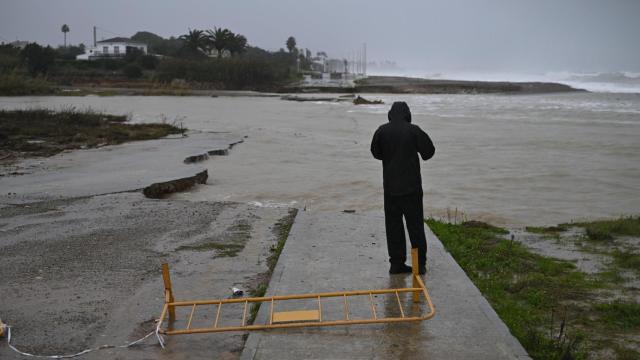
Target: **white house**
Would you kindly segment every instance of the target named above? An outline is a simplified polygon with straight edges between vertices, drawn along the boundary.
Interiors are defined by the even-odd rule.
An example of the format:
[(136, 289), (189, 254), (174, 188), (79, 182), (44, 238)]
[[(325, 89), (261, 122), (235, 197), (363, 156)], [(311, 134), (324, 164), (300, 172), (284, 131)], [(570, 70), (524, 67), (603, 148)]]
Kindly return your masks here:
[(22, 50), (30, 43), (27, 41), (21, 41), (17, 40), (9, 43), (7, 44)]
[(147, 44), (122, 37), (117, 37), (113, 38), (95, 42), (96, 46), (85, 49), (85, 53), (76, 56), (76, 60), (91, 60), (103, 58), (118, 58), (123, 57), (135, 49), (142, 51), (145, 54), (147, 54)]
[(325, 72), (325, 62), (317, 61), (312, 61), (310, 65), (312, 71), (321, 72)]

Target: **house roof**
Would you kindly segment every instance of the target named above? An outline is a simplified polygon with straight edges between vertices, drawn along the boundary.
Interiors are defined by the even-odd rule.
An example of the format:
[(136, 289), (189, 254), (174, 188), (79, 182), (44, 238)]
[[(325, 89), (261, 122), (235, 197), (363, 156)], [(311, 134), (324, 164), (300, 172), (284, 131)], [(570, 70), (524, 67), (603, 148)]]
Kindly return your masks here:
[(140, 44), (146, 44), (144, 43), (139, 41), (135, 41), (125, 37), (115, 37), (113, 38), (97, 41), (97, 43), (121, 43)]

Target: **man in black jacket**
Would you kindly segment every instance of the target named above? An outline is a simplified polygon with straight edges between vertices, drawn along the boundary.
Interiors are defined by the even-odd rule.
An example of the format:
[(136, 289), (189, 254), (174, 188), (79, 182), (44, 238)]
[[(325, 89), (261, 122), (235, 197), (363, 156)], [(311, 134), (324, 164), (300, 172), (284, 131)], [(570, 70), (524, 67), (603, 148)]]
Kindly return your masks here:
[(406, 244), (404, 228), (402, 218), (404, 216), (412, 247), (418, 249), (419, 257), (419, 273), (423, 275), (426, 271), (426, 257), (427, 247), (424, 226), (423, 206), (422, 199), (423, 195), (419, 160), (417, 153), (421, 156), (423, 160), (428, 160), (434, 155), (435, 149), (431, 140), (427, 134), (416, 125), (411, 124), (411, 115), (408, 105), (404, 102), (394, 102), (388, 114), (389, 122), (379, 127), (373, 137), (371, 145), (371, 153), (377, 159), (382, 160), (383, 166), (383, 176), (385, 223), (388, 251), (391, 265), (389, 272), (393, 274), (411, 272), (411, 267), (406, 265)]

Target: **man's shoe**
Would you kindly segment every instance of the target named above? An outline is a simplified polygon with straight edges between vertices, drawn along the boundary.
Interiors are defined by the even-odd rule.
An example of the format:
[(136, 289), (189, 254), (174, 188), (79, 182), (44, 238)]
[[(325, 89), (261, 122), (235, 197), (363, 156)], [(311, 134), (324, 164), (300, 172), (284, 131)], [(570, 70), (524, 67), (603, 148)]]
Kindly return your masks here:
[(404, 264), (396, 264), (398, 265), (392, 264), (389, 271), (390, 274), (396, 274), (407, 273), (411, 273), (412, 271), (412, 267)]
[(426, 266), (419, 266), (419, 274), (421, 275), (425, 275), (426, 273)]

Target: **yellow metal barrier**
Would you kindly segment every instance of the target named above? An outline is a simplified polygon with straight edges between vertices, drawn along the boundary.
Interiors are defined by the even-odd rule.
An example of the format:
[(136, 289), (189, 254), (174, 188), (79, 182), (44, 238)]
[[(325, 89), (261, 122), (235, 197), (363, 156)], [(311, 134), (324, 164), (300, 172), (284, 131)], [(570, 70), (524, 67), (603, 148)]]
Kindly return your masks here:
[[(159, 319), (158, 332), (167, 335), (203, 333), (234, 331), (245, 331), (271, 329), (345, 325), (402, 322), (421, 321), (431, 319), (435, 314), (435, 309), (424, 283), (418, 272), (418, 262), (417, 249), (412, 249), (412, 260), (413, 268), (412, 279), (413, 287), (407, 288), (347, 291), (274, 296), (211, 300), (175, 301), (173, 294), (169, 272), (168, 265), (163, 263), (162, 269), (165, 291), (165, 302)], [(379, 294), (394, 294), (398, 305), (400, 316), (388, 317), (380, 316), (376, 309), (373, 296)], [(351, 318), (348, 298), (355, 296), (368, 296), (371, 309), (371, 318)], [(247, 324), (247, 311), (250, 303), (270, 303), (269, 320), (263, 324)], [(418, 304), (423, 296), (429, 311), (425, 314), (420, 316), (407, 316), (400, 300), (400, 293), (412, 293), (414, 302)], [(223, 326), (219, 325), (221, 312), (224, 304), (244, 304), (242, 319), (238, 324)], [(289, 311), (274, 311), (276, 302), (298, 299), (317, 299), (317, 309)], [(343, 302), (344, 316), (339, 320), (324, 320), (322, 300), (326, 298), (342, 298)], [(192, 322), (198, 306), (216, 306), (215, 318), (211, 326), (197, 327), (192, 327)], [(176, 318), (175, 311), (177, 307), (191, 307), (185, 328), (175, 329), (172, 325)], [(162, 327), (167, 319), (168, 327)]]

